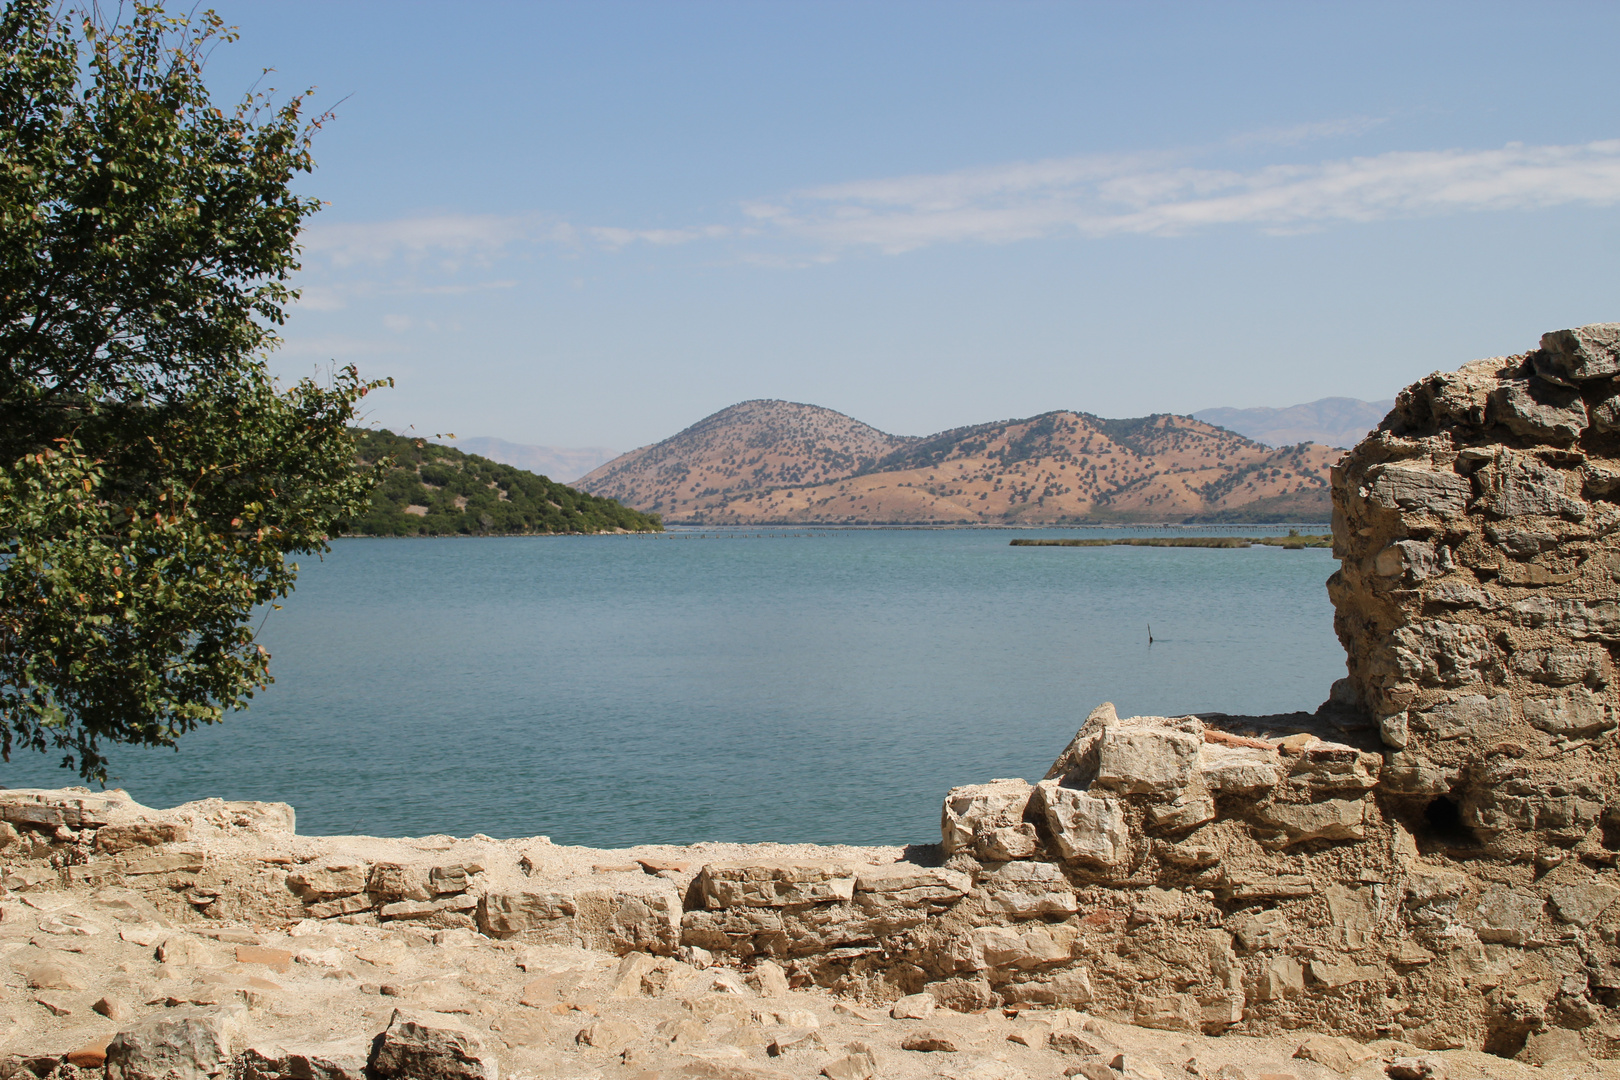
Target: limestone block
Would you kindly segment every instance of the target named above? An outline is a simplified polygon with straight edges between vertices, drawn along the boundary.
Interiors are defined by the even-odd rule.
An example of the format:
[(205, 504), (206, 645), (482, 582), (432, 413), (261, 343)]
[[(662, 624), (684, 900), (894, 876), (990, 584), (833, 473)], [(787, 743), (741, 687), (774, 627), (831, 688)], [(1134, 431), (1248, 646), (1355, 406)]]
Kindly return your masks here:
[(233, 1043), (243, 1023), (245, 1009), (237, 1006), (221, 1009), (174, 1008), (154, 1015), (133, 1027), (118, 1033), (106, 1047), (106, 1069), (109, 1080), (201, 1080), (223, 1074), (229, 1066), (234, 1052)]
[(1566, 1062), (1585, 1061), (1589, 1056), (1577, 1032), (1561, 1028), (1550, 1028), (1544, 1031), (1532, 1033), (1526, 1039), (1525, 1045), (1516, 1058), (1530, 1065), (1545, 1067)]
[(1535, 894), (1501, 885), (1487, 887), (1478, 899), (1471, 916), (1465, 920), (1476, 932), (1482, 941), (1522, 946), (1531, 939), (1545, 906), (1543, 899)]
[(108, 824), (115, 804), (111, 798), (88, 794), (81, 796), (55, 791), (19, 790), (0, 791), (0, 820), (17, 825), (26, 825), (49, 830), (61, 826), (72, 828), (99, 827)]
[(1391, 511), (1401, 510), (1422, 512), (1444, 517), (1454, 517), (1462, 514), (1467, 501), (1472, 496), (1472, 487), (1468, 479), (1450, 472), (1438, 472), (1412, 465), (1387, 465), (1370, 468), (1367, 473), (1371, 501), (1380, 508)]
[(1275, 751), (1246, 747), (1228, 747), (1215, 744), (1205, 744), (1200, 748), (1198, 770), (1206, 789), (1219, 794), (1249, 793), (1273, 787), (1281, 780), (1281, 759)]
[(1512, 603), (1508, 610), (1515, 624), (1532, 629), (1547, 629), (1560, 632), (1578, 640), (1620, 641), (1620, 604), (1607, 600), (1550, 599), (1545, 596), (1534, 596)]
[(1078, 773), (1086, 783), (1095, 771), (1096, 744), (1103, 728), (1119, 722), (1113, 703), (1105, 702), (1091, 712), (1077, 733), (1049, 770), (1044, 779), (1062, 779)]
[(988, 911), (995, 911), (1017, 918), (1072, 915), (1078, 911), (1078, 901), (1061, 869), (1050, 863), (1028, 862), (1012, 862), (980, 877), (973, 894)]
[(273, 1045), (249, 1047), (240, 1056), (241, 1080), (367, 1080), (366, 1069), (370, 1049), (365, 1039), (320, 1044), (283, 1046)]
[(1371, 887), (1354, 888), (1340, 884), (1329, 884), (1322, 890), (1330, 913), (1329, 934), (1336, 946), (1349, 951), (1358, 951), (1375, 945), (1378, 932), (1379, 913), (1375, 890)]
[(1253, 820), (1261, 826), (1282, 831), (1286, 846), (1314, 840), (1351, 841), (1365, 839), (1366, 831), (1364, 820), (1368, 805), (1364, 799), (1327, 799), (1311, 803), (1269, 803), (1253, 809)]
[(1612, 711), (1604, 698), (1583, 687), (1576, 687), (1523, 699), (1521, 707), (1526, 721), (1535, 727), (1550, 734), (1572, 738), (1585, 738), (1613, 728), (1616, 723)]
[(378, 863), (370, 869), (365, 890), (385, 903), (405, 900), (424, 901), (430, 900), (436, 895), (429, 883), (429, 869), (420, 867), (409, 867), (394, 863)]
[(1203, 785), (1201, 779), (1196, 780), (1173, 801), (1147, 806), (1145, 813), (1145, 822), (1149, 828), (1166, 832), (1182, 832), (1215, 819), (1216, 809), (1213, 797)]
[(1384, 973), (1377, 967), (1318, 959), (1310, 959), (1305, 965), (1309, 977), (1312, 982), (1328, 989), (1332, 989), (1357, 983), (1381, 981)]
[(1532, 364), (1539, 375), (1546, 379), (1578, 384), (1620, 374), (1620, 323), (1604, 323), (1546, 333), (1541, 337), (1541, 350), (1532, 355)]
[(1549, 897), (1554, 915), (1561, 921), (1583, 927), (1590, 926), (1620, 897), (1620, 888), (1601, 882), (1584, 882), (1556, 886), (1550, 890)]
[(1400, 579), (1407, 584), (1416, 584), (1442, 571), (1441, 561), (1434, 546), (1427, 542), (1412, 540), (1400, 540), (1392, 543), (1377, 554), (1373, 561), (1373, 573), (1381, 578)]
[(1254, 998), (1260, 1001), (1276, 1001), (1295, 996), (1304, 991), (1304, 970), (1297, 960), (1287, 955), (1276, 955), (1265, 960), (1254, 982)]
[(933, 995), (924, 993), (905, 996), (896, 1001), (891, 1008), (890, 1015), (896, 1019), (925, 1019), (935, 1011), (937, 1005)]
[(1187, 786), (1198, 763), (1203, 741), (1200, 734), (1170, 726), (1174, 721), (1158, 718), (1134, 718), (1129, 722), (1105, 726), (1097, 746), (1098, 764), (1094, 782), (1096, 786), (1127, 794), (1175, 795)]
[(857, 871), (853, 897), (857, 903), (868, 907), (887, 906), (942, 908), (962, 897), (973, 887), (971, 875), (941, 867), (925, 867), (910, 863), (900, 862), (881, 866), (862, 866)]
[(477, 923), (486, 935), (498, 938), (509, 938), (521, 934), (528, 936), (539, 935), (547, 939), (570, 943), (573, 939), (573, 918), (579, 910), (571, 893), (549, 890), (521, 892), (492, 892), (481, 897), (477, 912)]
[(372, 1073), (379, 1078), (408, 1078), (412, 1080), (497, 1080), (498, 1069), (494, 1056), (486, 1051), (483, 1041), (477, 1034), (442, 1013), (415, 1013), (395, 1008), (387, 1027), (376, 1041), (369, 1064)]
[(369, 877), (368, 868), (363, 865), (337, 865), (302, 870), (288, 875), (287, 886), (304, 901), (312, 903), (328, 901), (357, 894), (365, 890)]
[(1375, 1057), (1376, 1053), (1359, 1044), (1347, 1039), (1323, 1034), (1308, 1035), (1292, 1055), (1297, 1059), (1314, 1062), (1338, 1073), (1349, 1073), (1358, 1065)]
[(1058, 780), (1045, 780), (1037, 785), (1033, 800), (1037, 810), (1043, 814), (1057, 848), (1063, 858), (1109, 868), (1122, 867), (1130, 858), (1130, 839), (1123, 804), (1116, 798), (1093, 796), (1085, 792), (1061, 786)]
[(1597, 686), (1607, 685), (1610, 680), (1611, 663), (1606, 650), (1600, 646), (1589, 643), (1571, 643), (1545, 648), (1527, 649), (1515, 653), (1510, 664), (1511, 670), (1544, 684), (1561, 687), (1581, 683)]
[(681, 945), (746, 957), (757, 954), (774, 955), (787, 955), (788, 939), (780, 910), (739, 908), (715, 912), (701, 910), (685, 912), (681, 920)]
[(97, 850), (105, 854), (115, 854), (139, 847), (153, 847), (165, 844), (186, 842), (190, 837), (190, 828), (178, 823), (151, 821), (142, 821), (133, 823), (104, 826), (97, 831), (95, 841)]
[(1071, 958), (1068, 941), (1060, 941), (1050, 928), (1040, 927), (1026, 930), (1020, 927), (990, 926), (974, 929), (973, 936), (976, 948), (981, 951), (985, 966), (994, 969), (1028, 970), (1047, 965), (1066, 962)]
[(1288, 941), (1289, 927), (1286, 915), (1281, 909), (1272, 908), (1238, 915), (1228, 921), (1227, 927), (1231, 932), (1238, 948), (1247, 953), (1263, 950), (1269, 951), (1282, 948)]
[(925, 991), (933, 996), (940, 1007), (963, 1013), (980, 1011), (992, 1007), (995, 1001), (995, 996), (987, 980), (980, 978), (951, 978), (927, 984)]
[(1241, 991), (1228, 991), (1204, 996), (1199, 998), (1201, 1010), (1200, 1027), (1204, 1034), (1217, 1035), (1242, 1021), (1246, 997)]
[(1394, 655), (1401, 677), (1429, 686), (1456, 686), (1483, 680), (1496, 658), (1488, 631), (1482, 626), (1436, 620), (1400, 627), (1391, 634)]
[(1489, 398), (1488, 417), (1517, 435), (1558, 444), (1566, 444), (1577, 439), (1589, 424), (1587, 411), (1579, 391), (1538, 378), (1505, 381)]
[(661, 880), (643, 885), (583, 889), (576, 892), (574, 901), (578, 910), (574, 923), (587, 947), (619, 955), (634, 951), (643, 951), (662, 956), (672, 955), (681, 942), (682, 906), (679, 893), (670, 883)]
[(856, 872), (854, 864), (807, 861), (761, 860), (757, 861), (711, 863), (704, 866), (698, 877), (697, 886), (705, 906), (710, 909), (737, 907), (781, 907), (795, 904), (846, 901), (853, 897)]
[(947, 855), (973, 849), (975, 837), (981, 829), (990, 830), (1018, 827), (1021, 823), (1033, 787), (1022, 779), (996, 779), (986, 784), (964, 785), (952, 789), (945, 799), (941, 819), (942, 849)]
[(1015, 826), (997, 827), (982, 826), (975, 834), (973, 849), (974, 855), (982, 860), (995, 862), (1034, 857), (1039, 853), (1038, 832), (1033, 824), (1025, 822)]
[(1389, 794), (1410, 796), (1443, 794), (1450, 791), (1459, 776), (1458, 769), (1440, 768), (1421, 755), (1411, 750), (1389, 752), (1381, 777), (1382, 789)]
[(1458, 696), (1423, 710), (1412, 710), (1409, 714), (1410, 729), (1431, 736), (1436, 739), (1454, 739), (1466, 736), (1489, 738), (1490, 734), (1506, 726), (1511, 719), (1511, 698), (1506, 694), (1491, 696), (1475, 694)]
[(1199, 1033), (1203, 1017), (1202, 1007), (1196, 998), (1188, 993), (1137, 998), (1134, 1002), (1132, 1022), (1138, 1026), (1178, 1032)]
[(1289, 775), (1310, 785), (1313, 792), (1333, 790), (1369, 790), (1377, 785), (1382, 763), (1380, 755), (1363, 751), (1350, 745), (1317, 739), (1312, 739), (1296, 748), (1284, 750), (1283, 759), (1289, 763)]

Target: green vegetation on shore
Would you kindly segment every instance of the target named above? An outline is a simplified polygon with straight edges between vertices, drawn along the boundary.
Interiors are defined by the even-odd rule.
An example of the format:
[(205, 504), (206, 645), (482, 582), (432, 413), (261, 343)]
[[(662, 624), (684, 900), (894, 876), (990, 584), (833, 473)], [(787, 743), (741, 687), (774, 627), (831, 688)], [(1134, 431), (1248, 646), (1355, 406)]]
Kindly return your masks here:
[(1330, 547), (1332, 542), (1331, 535), (1304, 535), (1292, 534), (1288, 536), (1256, 537), (1172, 537), (1134, 538), (1076, 538), (1054, 539), (1035, 538), (1013, 539), (1010, 546), (1059, 547), (1094, 547), (1117, 546), (1216, 548), (1247, 548), (1255, 545), (1280, 547), (1291, 550)]
[(587, 494), (538, 475), (452, 448), (382, 430), (355, 432), (359, 461), (366, 466), (388, 458), (394, 463), (372, 495), (370, 509), (359, 518), (338, 524), (337, 532), (373, 536), (418, 536), (576, 534), (622, 531), (642, 532), (663, 530), (659, 515), (633, 511), (615, 500)]

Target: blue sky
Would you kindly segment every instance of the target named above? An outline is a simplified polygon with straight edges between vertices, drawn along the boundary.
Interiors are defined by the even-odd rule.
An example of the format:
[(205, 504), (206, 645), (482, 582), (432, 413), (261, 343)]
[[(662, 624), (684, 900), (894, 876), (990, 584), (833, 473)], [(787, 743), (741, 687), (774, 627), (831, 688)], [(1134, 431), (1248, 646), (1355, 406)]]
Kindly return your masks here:
[(367, 401), (378, 424), (550, 445), (629, 448), (661, 438), (734, 401), (770, 396), (822, 404), (903, 435), (1069, 407), (1115, 417), (1222, 406), (1285, 405), (1331, 395), (1382, 398), (1429, 371), (1533, 346), (1542, 330), (1620, 318), (1620, 6), (1612, 3), (789, 3), (317, 3), (233, 0), (216, 7), (243, 35), (212, 58), (215, 95), (232, 99), (266, 66), (281, 90), (316, 86), (315, 104), (337, 112), (315, 143), (319, 170), (302, 186), (330, 203), (305, 232), (304, 293), (273, 366), (288, 377), (351, 362), (399, 386)]

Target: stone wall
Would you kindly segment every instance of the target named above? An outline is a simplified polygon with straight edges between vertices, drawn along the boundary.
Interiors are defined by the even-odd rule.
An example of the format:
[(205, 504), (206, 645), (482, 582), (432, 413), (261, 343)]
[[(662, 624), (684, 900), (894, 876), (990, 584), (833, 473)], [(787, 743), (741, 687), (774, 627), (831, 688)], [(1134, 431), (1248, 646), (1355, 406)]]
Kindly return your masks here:
[(1151, 1028), (1208, 1035), (1313, 1030), (1428, 1049), (1469, 1048), (1536, 1062), (1620, 1055), (1620, 800), (1613, 654), (1620, 636), (1620, 323), (1546, 335), (1539, 350), (1431, 376), (1402, 392), (1391, 415), (1335, 469), (1335, 553), (1342, 563), (1328, 584), (1349, 669), (1318, 713), (1270, 717), (1118, 717), (1110, 704), (1094, 710), (1042, 780), (1001, 779), (952, 789), (943, 804), (941, 844), (905, 849), (729, 848), (643, 849), (612, 862), (535, 840), (405, 841), (297, 838), (290, 807), (213, 801), (157, 812), (92, 792), (0, 792), (1, 886), (17, 895), (63, 888), (134, 898), (176, 926), (347, 924), (393, 932), (469, 934), (515, 948), (557, 945), (641, 959), (636, 978), (656, 989), (718, 968), (717, 980), (787, 980), (906, 1010), (939, 1006), (960, 1010), (1073, 1008)]

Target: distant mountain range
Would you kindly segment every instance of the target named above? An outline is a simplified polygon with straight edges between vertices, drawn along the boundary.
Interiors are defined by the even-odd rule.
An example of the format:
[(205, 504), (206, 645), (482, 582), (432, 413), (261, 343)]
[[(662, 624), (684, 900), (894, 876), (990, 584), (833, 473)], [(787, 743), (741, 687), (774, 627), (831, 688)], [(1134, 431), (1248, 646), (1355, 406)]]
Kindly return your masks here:
[(489, 437), (469, 437), (460, 439), (446, 438), (433, 440), (491, 460), (545, 476), (565, 483), (582, 476), (618, 456), (619, 451), (600, 447), (572, 448), (525, 445)]
[(1393, 400), (1370, 402), (1341, 397), (1330, 397), (1304, 404), (1281, 408), (1213, 408), (1192, 413), (1193, 417), (1238, 433), (1268, 446), (1291, 445), (1308, 441), (1341, 448), (1352, 447), (1376, 427), (1393, 407)]
[(1198, 419), (1166, 414), (1116, 421), (1071, 411), (959, 428), (922, 438), (891, 435), (830, 409), (782, 401), (756, 399), (720, 411), (668, 439), (620, 456), (582, 477), (575, 486), (675, 522), (730, 525), (805, 524), (1173, 522), (1195, 520), (1324, 522), (1329, 515), (1328, 471), (1340, 451), (1309, 441), (1278, 449)]

